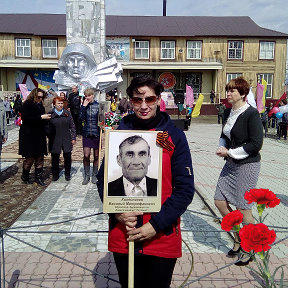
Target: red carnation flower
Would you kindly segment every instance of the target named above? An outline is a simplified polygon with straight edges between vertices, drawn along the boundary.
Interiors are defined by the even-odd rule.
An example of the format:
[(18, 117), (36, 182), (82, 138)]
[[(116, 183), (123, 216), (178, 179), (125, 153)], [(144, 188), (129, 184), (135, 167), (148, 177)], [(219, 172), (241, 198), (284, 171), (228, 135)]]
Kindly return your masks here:
[(280, 200), (273, 192), (268, 189), (252, 189), (248, 192), (247, 190), (246, 192), (244, 196), (244, 197), (248, 202), (248, 204), (252, 204), (250, 203), (255, 202), (258, 204), (265, 204), (267, 209), (268, 207), (272, 208), (280, 204)]
[(224, 231), (228, 231), (228, 232), (233, 229), (233, 227), (242, 223), (243, 219), (243, 214), (238, 210), (236, 210), (231, 212), (222, 218), (221, 227)]
[(256, 252), (266, 251), (270, 249), (272, 247), (268, 245), (270, 245), (274, 242), (276, 238), (276, 234), (274, 230), (269, 230), (267, 226), (266, 225), (262, 223), (257, 223), (259, 224), (249, 224), (245, 226), (239, 231), (239, 235), (241, 240), (241, 247), (247, 252), (251, 252), (249, 251), (254, 250)]

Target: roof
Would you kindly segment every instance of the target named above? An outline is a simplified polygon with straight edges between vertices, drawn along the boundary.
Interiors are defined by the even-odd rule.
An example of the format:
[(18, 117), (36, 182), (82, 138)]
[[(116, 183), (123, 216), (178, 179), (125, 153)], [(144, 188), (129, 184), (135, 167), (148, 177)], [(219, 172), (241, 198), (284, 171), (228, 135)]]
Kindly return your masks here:
[(66, 14), (0, 14), (0, 33), (19, 34), (44, 35), (43, 36), (66, 36)]
[(106, 18), (106, 36), (177, 36), (188, 36), (192, 37), (203, 36), (220, 36), (263, 37), (283, 37), (287, 38), (288, 34), (263, 28), (257, 25), (250, 17), (246, 16), (215, 17), (213, 16), (108, 16)]
[[(227, 16), (223, 17), (205, 16), (128, 16), (106, 15), (106, 36), (114, 37), (125, 36), (129, 37), (146, 36), (186, 37), (209, 36), (218, 37), (222, 36), (229, 37), (280, 37), (288, 38), (288, 34), (260, 27), (248, 16)], [(0, 14), (0, 33), (21, 34), (27, 34), (49, 36), (66, 36), (66, 14)]]

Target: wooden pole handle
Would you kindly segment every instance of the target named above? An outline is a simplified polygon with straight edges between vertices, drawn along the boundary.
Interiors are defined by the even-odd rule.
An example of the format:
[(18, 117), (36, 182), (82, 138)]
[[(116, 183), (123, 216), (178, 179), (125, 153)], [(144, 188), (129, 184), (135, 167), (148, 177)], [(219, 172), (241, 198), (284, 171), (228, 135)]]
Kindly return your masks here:
[(129, 246), (128, 263), (128, 288), (134, 288), (134, 241), (129, 241)]

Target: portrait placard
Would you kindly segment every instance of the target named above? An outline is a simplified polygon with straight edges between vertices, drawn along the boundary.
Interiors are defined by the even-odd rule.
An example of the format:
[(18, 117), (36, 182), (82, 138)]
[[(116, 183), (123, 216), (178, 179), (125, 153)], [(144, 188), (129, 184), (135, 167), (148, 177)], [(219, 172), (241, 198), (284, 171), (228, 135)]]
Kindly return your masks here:
[(157, 135), (158, 131), (119, 130), (105, 130), (105, 141), (104, 186), (103, 212), (108, 213), (117, 213), (137, 211), (144, 212), (156, 212), (160, 211), (161, 205), (162, 169), (162, 148), (156, 142)]
[(102, 121), (104, 124), (105, 118), (105, 113), (110, 111), (110, 107), (111, 103), (110, 101), (101, 101), (99, 104), (98, 121), (98, 126)]

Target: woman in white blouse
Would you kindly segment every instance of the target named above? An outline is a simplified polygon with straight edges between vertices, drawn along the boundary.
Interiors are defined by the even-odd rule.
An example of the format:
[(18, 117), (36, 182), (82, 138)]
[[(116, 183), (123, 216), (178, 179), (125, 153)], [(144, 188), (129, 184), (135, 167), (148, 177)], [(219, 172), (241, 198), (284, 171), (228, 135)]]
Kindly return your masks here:
[[(226, 86), (227, 98), (232, 107), (224, 111), (224, 123), (222, 133), (219, 142), (219, 146), (215, 153), (220, 157), (223, 157), (226, 161), (219, 177), (214, 198), (216, 206), (223, 217), (233, 210), (230, 205), (232, 205), (242, 212), (243, 216), (243, 222), (248, 223), (253, 223), (254, 221), (251, 208), (253, 204), (248, 204), (244, 197), (245, 192), (256, 187), (257, 182), (260, 171), (260, 156), (259, 152), (263, 143), (263, 128), (258, 110), (246, 103), (245, 99), (249, 92), (250, 85), (244, 78), (240, 77), (230, 81)], [(239, 235), (235, 233), (234, 247), (226, 254), (231, 257), (238, 256), (240, 261), (235, 264), (239, 266), (247, 265), (251, 259), (246, 257), (245, 253), (241, 249)]]

